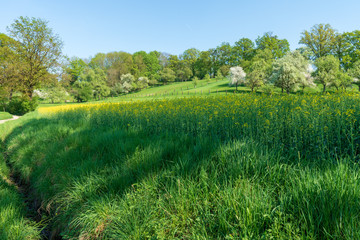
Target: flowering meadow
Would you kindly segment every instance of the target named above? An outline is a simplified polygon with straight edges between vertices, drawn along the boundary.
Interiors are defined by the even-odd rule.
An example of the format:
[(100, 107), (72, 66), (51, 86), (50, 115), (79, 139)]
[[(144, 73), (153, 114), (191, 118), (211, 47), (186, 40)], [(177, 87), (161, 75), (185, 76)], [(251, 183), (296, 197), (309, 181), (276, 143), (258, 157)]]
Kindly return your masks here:
[(279, 95), (241, 94), (210, 97), (198, 97), (113, 103), (87, 104), (74, 104), (44, 108), (0, 129), (8, 162), (12, 169), (31, 190), (29, 194), (30, 201), (46, 220), (46, 226), (54, 236), (61, 236), (65, 239), (302, 239), (360, 239), (360, 207), (359, 128), (360, 114), (359, 95), (342, 93), (329, 95)]
[(358, 135), (360, 114), (359, 94), (337, 95), (306, 95), (302, 96), (286, 95), (274, 97), (264, 95), (244, 94), (239, 96), (232, 95), (217, 97), (200, 97), (188, 99), (187, 98), (168, 100), (141, 101), (133, 102), (74, 105), (69, 105), (38, 109), (40, 113), (49, 114), (59, 113), (63, 114), (88, 115), (91, 119), (91, 123), (95, 126), (103, 125), (112, 127), (141, 129), (151, 134), (155, 134), (159, 132), (184, 133), (190, 136), (207, 136), (216, 141), (222, 141), (249, 137), (269, 146), (281, 147), (285, 151), (297, 157), (305, 156), (319, 158), (326, 156), (340, 156), (345, 153), (355, 157), (359, 150), (360, 139)]

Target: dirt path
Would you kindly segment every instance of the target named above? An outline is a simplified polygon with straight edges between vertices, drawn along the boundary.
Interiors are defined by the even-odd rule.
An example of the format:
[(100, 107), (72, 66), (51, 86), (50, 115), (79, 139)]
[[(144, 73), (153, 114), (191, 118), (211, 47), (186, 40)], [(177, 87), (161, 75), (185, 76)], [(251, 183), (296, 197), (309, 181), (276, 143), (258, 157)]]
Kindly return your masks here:
[(8, 121), (16, 120), (16, 119), (20, 118), (20, 116), (16, 116), (14, 114), (12, 119), (0, 120), (0, 124), (2, 124)]

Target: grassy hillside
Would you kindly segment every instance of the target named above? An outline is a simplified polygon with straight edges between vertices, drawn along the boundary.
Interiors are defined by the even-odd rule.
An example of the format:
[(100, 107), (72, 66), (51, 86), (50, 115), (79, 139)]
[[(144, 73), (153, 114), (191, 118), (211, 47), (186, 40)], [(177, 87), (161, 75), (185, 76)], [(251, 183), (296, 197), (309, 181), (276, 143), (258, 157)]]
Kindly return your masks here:
[(358, 225), (360, 218), (356, 213), (360, 211), (360, 170), (358, 165), (360, 113), (359, 97), (355, 95), (310, 96), (276, 96), (272, 97), (250, 94), (202, 98), (188, 98), (93, 105), (72, 105), (77, 108), (58, 107), (40, 110), (6, 126), (0, 126), (0, 131), (12, 168), (31, 189), (31, 195), (38, 208), (52, 217), (49, 227), (67, 239), (75, 238), (90, 239), (306, 239), (356, 239), (360, 237)]
[[(234, 94), (247, 93), (251, 91), (250, 88), (243, 86), (238, 86), (238, 91), (236, 92), (234, 86), (229, 86), (229, 80), (226, 78), (221, 79), (223, 80), (212, 79), (208, 82), (200, 79), (196, 87), (195, 87), (192, 81), (182, 82), (178, 82), (170, 83), (166, 85), (150, 87), (137, 92), (131, 93), (117, 97), (110, 97), (103, 100), (97, 101), (90, 101), (90, 103), (97, 102), (118, 102), (139, 100), (160, 99), (168, 99), (199, 96), (198, 97), (218, 96), (230, 94)], [(306, 88), (305, 93), (309, 94), (322, 92), (322, 87), (323, 86), (319, 85), (315, 88)], [(64, 105), (68, 105), (79, 104), (77, 103), (57, 103), (53, 104), (47, 103), (44, 101), (39, 105), (42, 107)], [(358, 93), (358, 86), (354, 85), (346, 90), (348, 92)], [(274, 94), (280, 94), (281, 90), (278, 88), (271, 87)], [(331, 88), (326, 91), (332, 94), (336, 92), (336, 88)], [(262, 92), (265, 90), (261, 88), (257, 92)], [(297, 94), (301, 94), (302, 92), (298, 90)]]

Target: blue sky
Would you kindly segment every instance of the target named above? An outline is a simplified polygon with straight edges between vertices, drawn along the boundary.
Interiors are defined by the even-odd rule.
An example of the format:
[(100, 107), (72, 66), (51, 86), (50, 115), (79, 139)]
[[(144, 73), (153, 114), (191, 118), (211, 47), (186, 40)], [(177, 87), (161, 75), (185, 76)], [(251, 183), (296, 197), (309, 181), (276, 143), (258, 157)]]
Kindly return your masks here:
[(6, 32), (6, 27), (20, 16), (25, 16), (41, 18), (49, 21), (49, 26), (60, 36), (64, 43), (63, 53), (70, 57), (75, 56), (87, 58), (99, 52), (124, 51), (132, 53), (143, 50), (148, 52), (154, 50), (176, 54), (180, 54), (185, 50), (193, 47), (203, 50), (216, 47), (223, 42), (233, 43), (243, 37), (247, 37), (254, 40), (260, 35), (270, 31), (282, 38), (286, 38), (290, 43), (291, 50), (297, 48), (301, 32), (310, 29), (314, 24), (323, 23), (328, 23), (340, 32), (349, 31), (360, 29), (360, 1), (352, 0), (335, 1), (331, 0), (258, 0), (248, 1), (223, 0), (219, 1), (211, 0), (166, 0), (137, 0), (129, 1), (117, 0), (88, 1), (78, 0), (0, 0), (1, 11), (0, 18), (0, 32)]

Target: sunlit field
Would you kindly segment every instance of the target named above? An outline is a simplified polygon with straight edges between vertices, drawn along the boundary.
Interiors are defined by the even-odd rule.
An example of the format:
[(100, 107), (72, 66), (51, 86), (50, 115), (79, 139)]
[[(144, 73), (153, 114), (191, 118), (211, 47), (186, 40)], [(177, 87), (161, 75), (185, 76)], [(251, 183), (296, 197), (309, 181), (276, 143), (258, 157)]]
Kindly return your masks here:
[(116, 103), (84, 104), (40, 108), (37, 113), (28, 114), (20, 120), (0, 126), (9, 165), (31, 189), (30, 197), (35, 207), (40, 209), (52, 234), (61, 236), (65, 239), (79, 238), (86, 239), (326, 239), (356, 239), (360, 237), (359, 216), (360, 207), (359, 130), (360, 109), (359, 96), (354, 94), (332, 95), (285, 95), (273, 96), (250, 94), (239, 94), (214, 97), (198, 97)]

